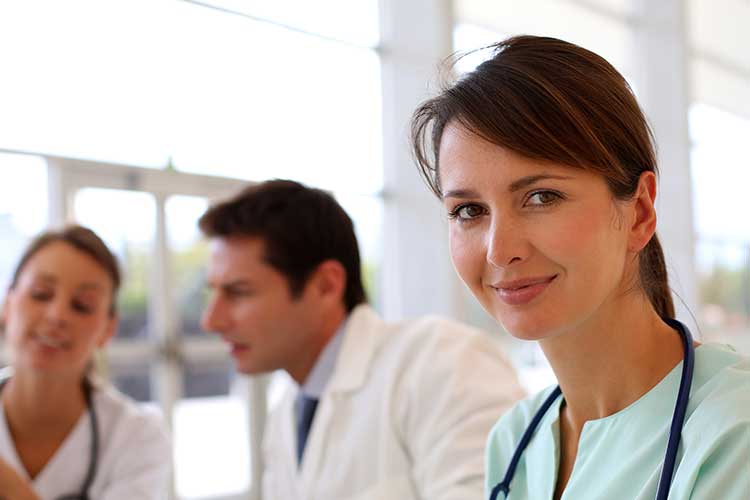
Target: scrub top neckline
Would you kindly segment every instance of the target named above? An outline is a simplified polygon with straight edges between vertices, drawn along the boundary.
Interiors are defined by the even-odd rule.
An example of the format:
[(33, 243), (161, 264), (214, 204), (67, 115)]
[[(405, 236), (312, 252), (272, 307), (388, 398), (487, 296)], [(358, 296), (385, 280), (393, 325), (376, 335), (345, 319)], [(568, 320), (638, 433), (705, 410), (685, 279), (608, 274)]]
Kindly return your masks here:
[[(637, 399), (628, 405), (612, 414), (596, 419), (585, 421), (581, 435), (582, 435), (587, 426), (596, 426), (621, 417), (630, 413), (640, 406), (660, 392), (664, 391), (671, 385), (675, 378), (679, 379), (681, 375), (681, 369), (684, 362), (684, 357), (657, 383)], [(560, 418), (560, 412), (565, 399), (564, 393), (555, 403), (551, 409), (554, 417), (550, 425), (556, 424)], [(704, 344), (702, 343), (694, 347), (697, 352)]]
[[(634, 401), (625, 407), (610, 415), (596, 419), (589, 420), (584, 423), (579, 436), (579, 449), (569, 477), (569, 484), (580, 468), (582, 463), (587, 460), (585, 453), (581, 453), (580, 447), (586, 442), (595, 428), (608, 425), (612, 422), (621, 418), (625, 418), (650, 400), (668, 391), (677, 393), (673, 386), (678, 385), (684, 360), (682, 359), (660, 380), (656, 384)], [(554, 448), (554, 470), (552, 476), (552, 483), (545, 485), (554, 493), (559, 472), (559, 457), (561, 448), (560, 437), (560, 412), (565, 401), (562, 394), (550, 409), (554, 416), (549, 423), (548, 430), (552, 435), (552, 440)], [(567, 498), (564, 490), (562, 500)]]

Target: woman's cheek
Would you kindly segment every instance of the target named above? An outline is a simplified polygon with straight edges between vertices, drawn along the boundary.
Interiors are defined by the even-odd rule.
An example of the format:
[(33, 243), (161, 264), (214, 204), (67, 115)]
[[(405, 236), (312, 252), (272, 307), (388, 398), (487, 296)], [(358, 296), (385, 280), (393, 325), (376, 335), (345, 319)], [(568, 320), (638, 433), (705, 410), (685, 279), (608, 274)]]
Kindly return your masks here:
[(483, 247), (480, 240), (460, 228), (454, 228), (452, 227), (449, 232), (449, 245), (452, 262), (459, 276), (472, 290), (480, 285), (484, 259), (483, 252)]

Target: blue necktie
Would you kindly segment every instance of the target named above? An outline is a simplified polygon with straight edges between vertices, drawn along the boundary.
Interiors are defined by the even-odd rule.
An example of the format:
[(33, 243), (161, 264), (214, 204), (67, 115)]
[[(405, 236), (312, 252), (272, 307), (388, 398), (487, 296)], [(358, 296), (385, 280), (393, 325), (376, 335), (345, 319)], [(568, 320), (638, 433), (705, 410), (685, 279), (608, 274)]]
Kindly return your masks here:
[(309, 433), (318, 403), (318, 399), (305, 396), (306, 395), (300, 394), (297, 400), (297, 452), (298, 464), (301, 464), (302, 458)]

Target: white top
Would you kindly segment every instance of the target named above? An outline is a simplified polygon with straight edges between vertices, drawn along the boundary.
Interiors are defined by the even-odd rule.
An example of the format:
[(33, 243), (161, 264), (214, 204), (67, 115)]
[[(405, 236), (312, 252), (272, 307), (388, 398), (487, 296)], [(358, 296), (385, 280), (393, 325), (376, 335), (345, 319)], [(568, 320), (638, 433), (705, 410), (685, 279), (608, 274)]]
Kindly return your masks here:
[[(89, 491), (89, 497), (98, 500), (154, 500), (167, 498), (171, 468), (171, 445), (167, 429), (161, 416), (157, 411), (143, 409), (113, 388), (105, 386), (94, 388), (93, 401), (99, 425), (100, 446), (96, 475)], [(32, 481), (33, 489), (42, 500), (53, 500), (62, 495), (78, 494), (83, 484), (89, 463), (91, 440), (90, 415), (86, 411), (51, 459)], [(3, 405), (0, 405), (0, 456), (23, 477), (29, 479), (28, 474), (21, 463), (8, 427)]]

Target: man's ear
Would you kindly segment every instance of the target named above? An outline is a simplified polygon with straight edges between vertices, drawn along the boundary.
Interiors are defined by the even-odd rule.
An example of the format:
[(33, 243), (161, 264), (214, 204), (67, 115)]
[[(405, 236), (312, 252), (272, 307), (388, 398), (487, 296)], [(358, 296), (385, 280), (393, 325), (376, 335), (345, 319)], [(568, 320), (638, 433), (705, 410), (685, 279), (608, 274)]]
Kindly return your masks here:
[(337, 260), (331, 259), (321, 262), (314, 273), (312, 283), (315, 293), (321, 298), (327, 301), (338, 302), (343, 302), (347, 278), (347, 273), (342, 263)]
[(633, 210), (633, 215), (629, 229), (629, 239), (628, 250), (635, 252), (639, 252), (646, 246), (653, 236), (656, 230), (656, 219), (655, 203), (657, 188), (657, 181), (655, 173), (651, 171), (641, 173), (635, 195), (631, 201)]

